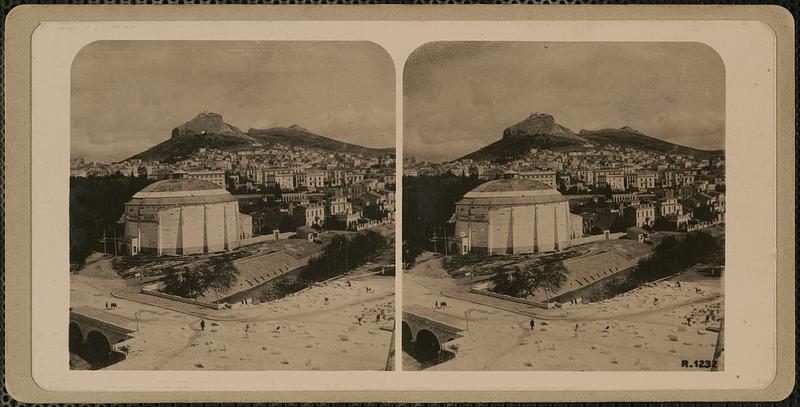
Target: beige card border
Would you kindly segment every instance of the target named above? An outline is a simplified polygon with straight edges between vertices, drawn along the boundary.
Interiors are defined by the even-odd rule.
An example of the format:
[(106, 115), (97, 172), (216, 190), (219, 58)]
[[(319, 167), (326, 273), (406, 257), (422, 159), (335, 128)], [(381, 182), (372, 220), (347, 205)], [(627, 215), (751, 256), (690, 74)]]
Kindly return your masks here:
[(16, 6), (7, 18), (6, 31), (6, 214), (6, 272), (5, 276), (6, 332), (15, 332), (14, 336), (6, 336), (6, 387), (16, 400), (35, 402), (260, 401), (543, 401), (779, 400), (788, 396), (794, 385), (794, 329), (781, 329), (778, 333), (778, 362), (776, 379), (768, 388), (758, 391), (630, 391), (578, 392), (314, 392), (211, 392), (202, 394), (186, 392), (121, 392), (117, 393), (63, 392), (44, 391), (31, 378), (30, 296), (31, 242), (30, 207), (31, 203), (30, 88), (30, 71), (31, 34), (41, 21), (147, 20), (151, 21), (180, 20), (212, 21), (217, 20), (489, 20), (662, 20), (666, 19), (699, 20), (760, 20), (771, 27), (777, 39), (777, 127), (777, 196), (778, 292), (777, 327), (794, 327), (794, 65), (794, 20), (785, 9), (774, 6), (414, 6), (56, 6)]

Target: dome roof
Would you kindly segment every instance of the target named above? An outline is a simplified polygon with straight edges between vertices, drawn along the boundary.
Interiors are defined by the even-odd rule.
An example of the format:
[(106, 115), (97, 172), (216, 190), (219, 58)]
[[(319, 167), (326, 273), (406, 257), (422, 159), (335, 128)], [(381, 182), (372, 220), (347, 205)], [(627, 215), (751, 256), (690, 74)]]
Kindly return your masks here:
[(178, 178), (165, 180), (156, 182), (147, 186), (135, 194), (129, 204), (150, 205), (194, 205), (231, 202), (237, 201), (229, 192), (218, 185), (208, 181), (204, 180), (189, 178)]
[(462, 204), (503, 205), (522, 204), (530, 204), (564, 202), (568, 200), (562, 194), (548, 185), (538, 181), (516, 178), (500, 179), (487, 182), (482, 184), (465, 194), (462, 200), (457, 203)]

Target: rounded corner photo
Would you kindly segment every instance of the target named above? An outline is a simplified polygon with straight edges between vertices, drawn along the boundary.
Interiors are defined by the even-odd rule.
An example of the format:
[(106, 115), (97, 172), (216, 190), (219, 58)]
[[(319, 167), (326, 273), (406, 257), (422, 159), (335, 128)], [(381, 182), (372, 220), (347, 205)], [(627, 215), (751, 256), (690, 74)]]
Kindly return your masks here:
[(403, 370), (480, 371), (724, 371), (725, 254), (725, 68), (715, 50), (701, 43), (641, 42), (448, 42), (427, 43), (413, 53), (404, 69), (403, 98), (402, 262), (403, 274), (402, 344)]

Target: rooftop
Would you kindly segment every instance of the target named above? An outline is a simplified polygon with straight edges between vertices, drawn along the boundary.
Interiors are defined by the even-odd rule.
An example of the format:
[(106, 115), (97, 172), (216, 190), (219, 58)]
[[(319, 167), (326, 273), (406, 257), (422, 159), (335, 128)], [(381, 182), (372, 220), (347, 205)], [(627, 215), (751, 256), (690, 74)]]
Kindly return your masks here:
[(568, 200), (562, 194), (548, 185), (541, 182), (533, 180), (514, 178), (490, 181), (480, 185), (465, 194), (462, 200), (457, 203), (462, 204), (488, 204), (497, 205), (520, 204), (530, 204), (564, 202)]
[(129, 204), (149, 205), (175, 205), (208, 204), (230, 202), (235, 202), (236, 200), (229, 192), (218, 185), (208, 181), (190, 178), (180, 178), (160, 181), (154, 183), (147, 186), (135, 194), (132, 198)]
[(208, 181), (191, 178), (180, 178), (176, 179), (170, 179), (156, 182), (145, 187), (138, 193), (161, 192), (193, 191), (208, 190), (217, 190), (221, 189), (219, 185), (212, 183)]

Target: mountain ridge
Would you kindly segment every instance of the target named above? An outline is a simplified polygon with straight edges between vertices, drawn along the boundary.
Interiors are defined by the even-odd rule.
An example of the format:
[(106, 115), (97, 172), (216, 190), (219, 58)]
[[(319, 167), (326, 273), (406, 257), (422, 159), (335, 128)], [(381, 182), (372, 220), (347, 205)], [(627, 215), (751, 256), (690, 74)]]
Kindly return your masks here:
[(623, 148), (632, 148), (650, 152), (680, 154), (704, 157), (722, 154), (724, 150), (703, 150), (677, 144), (649, 136), (626, 125), (620, 128), (608, 128), (596, 130), (581, 129), (577, 134), (568, 128), (557, 123), (552, 115), (537, 112), (532, 114), (527, 118), (505, 129), (500, 139), (471, 153), (454, 160), (455, 161), (466, 159), (495, 161), (515, 158), (531, 149), (544, 149), (563, 152), (572, 151), (581, 151), (591, 147), (613, 146)]
[(216, 149), (227, 151), (242, 151), (261, 147), (266, 144), (279, 143), (297, 147), (311, 148), (332, 152), (357, 154), (368, 157), (374, 157), (394, 152), (394, 148), (371, 148), (341, 141), (316, 134), (296, 124), (285, 127), (274, 127), (266, 129), (250, 129), (246, 132), (235, 126), (224, 121), (222, 115), (216, 113), (202, 111), (195, 117), (173, 129), (170, 138), (127, 159), (141, 159), (147, 161), (176, 162), (190, 157), (201, 148)]

